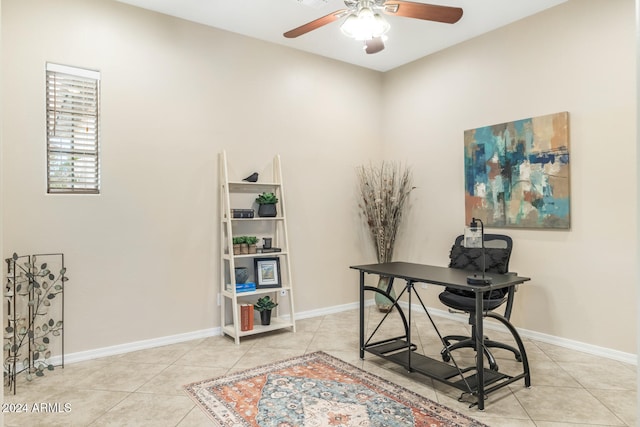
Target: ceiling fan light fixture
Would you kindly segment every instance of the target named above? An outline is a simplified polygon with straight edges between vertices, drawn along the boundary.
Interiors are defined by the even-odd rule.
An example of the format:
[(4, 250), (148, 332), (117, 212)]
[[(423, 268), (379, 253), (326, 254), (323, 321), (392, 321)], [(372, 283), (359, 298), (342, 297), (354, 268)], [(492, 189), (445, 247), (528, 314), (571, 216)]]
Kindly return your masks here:
[(376, 23), (377, 33), (378, 34), (374, 37), (380, 37), (387, 33), (390, 29), (390, 25), (383, 16), (378, 13), (374, 14), (374, 19)]
[(355, 39), (356, 40), (371, 40), (371, 39), (383, 36), (390, 28), (389, 23), (378, 13), (374, 13), (370, 7), (363, 7), (358, 10), (357, 14), (350, 14), (341, 27), (341, 31), (347, 36)]

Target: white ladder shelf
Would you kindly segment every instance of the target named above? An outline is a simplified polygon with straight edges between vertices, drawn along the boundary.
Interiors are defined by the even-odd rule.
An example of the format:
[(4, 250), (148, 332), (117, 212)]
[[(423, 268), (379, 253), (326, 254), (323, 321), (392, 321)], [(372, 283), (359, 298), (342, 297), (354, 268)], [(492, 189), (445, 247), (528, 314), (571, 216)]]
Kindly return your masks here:
[[(219, 153), (220, 207), (220, 275), (219, 298), (222, 333), (232, 337), (238, 345), (242, 337), (289, 327), (295, 333), (294, 298), (285, 204), (285, 198), (279, 154), (272, 159), (271, 176), (264, 178), (261, 172), (257, 182), (247, 182), (235, 176), (230, 180), (230, 170), (226, 152)], [(254, 318), (252, 330), (242, 330), (239, 304), (252, 304), (265, 295), (269, 295), (279, 305), (274, 309), (270, 325), (262, 325), (256, 312), (251, 314)], [(274, 192), (278, 200), (276, 217), (258, 217), (256, 208), (254, 218), (233, 218), (233, 209), (251, 209), (255, 204), (255, 197), (264, 192)], [(280, 248), (279, 252), (233, 255), (233, 237), (251, 235), (261, 238), (272, 237), (272, 248)], [(255, 268), (257, 262), (267, 259), (279, 266), (276, 272), (278, 284), (260, 286)], [(249, 281), (256, 283), (256, 291), (236, 292), (235, 267), (247, 267), (251, 273)], [(259, 244), (258, 251), (262, 250)]]

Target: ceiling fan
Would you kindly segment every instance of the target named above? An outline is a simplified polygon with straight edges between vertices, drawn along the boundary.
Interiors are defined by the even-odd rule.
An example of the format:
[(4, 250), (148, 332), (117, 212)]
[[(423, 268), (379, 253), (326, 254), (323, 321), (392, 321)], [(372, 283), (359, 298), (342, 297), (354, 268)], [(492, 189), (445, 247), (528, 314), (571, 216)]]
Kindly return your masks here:
[(343, 0), (347, 8), (338, 10), (286, 32), (282, 35), (287, 38), (295, 38), (342, 18), (346, 18), (341, 27), (342, 32), (346, 35), (355, 39), (364, 41), (366, 53), (371, 54), (379, 52), (384, 49), (385, 33), (389, 30), (390, 26), (380, 13), (381, 12), (388, 15), (405, 17), (452, 24), (460, 20), (464, 12), (461, 8), (396, 0)]

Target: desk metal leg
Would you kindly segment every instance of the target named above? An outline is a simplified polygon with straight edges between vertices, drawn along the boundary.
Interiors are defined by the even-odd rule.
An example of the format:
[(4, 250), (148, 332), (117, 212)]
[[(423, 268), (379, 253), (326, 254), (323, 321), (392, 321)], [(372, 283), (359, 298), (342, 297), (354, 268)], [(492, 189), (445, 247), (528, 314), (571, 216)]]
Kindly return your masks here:
[(364, 326), (364, 297), (365, 299), (364, 290), (364, 271), (360, 271), (360, 302), (359, 325), (359, 355), (360, 359), (364, 359), (364, 333), (365, 335)]
[(478, 382), (477, 387), (478, 410), (484, 410), (484, 342), (483, 319), (483, 292), (476, 292), (475, 296), (476, 334), (475, 341), (476, 339), (476, 370), (477, 368), (476, 377)]
[[(413, 281), (407, 281), (408, 303), (409, 307), (408, 308), (408, 314), (407, 337), (407, 349), (410, 350), (411, 340), (411, 333), (412, 311), (412, 299)], [(412, 366), (411, 361), (412, 351), (407, 351), (407, 361), (408, 365), (407, 368), (409, 372), (412, 372)]]

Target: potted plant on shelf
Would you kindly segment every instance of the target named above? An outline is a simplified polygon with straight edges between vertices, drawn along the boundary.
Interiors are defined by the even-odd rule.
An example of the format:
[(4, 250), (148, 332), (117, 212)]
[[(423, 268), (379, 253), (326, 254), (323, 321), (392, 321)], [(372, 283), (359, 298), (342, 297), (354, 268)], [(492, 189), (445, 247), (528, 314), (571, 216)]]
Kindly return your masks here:
[(272, 309), (276, 307), (279, 304), (275, 302), (267, 295), (258, 299), (254, 305), (254, 309), (260, 313), (261, 323), (263, 325), (270, 325)]
[(247, 236), (236, 236), (238, 237), (233, 237), (232, 240), (234, 248), (234, 255), (238, 255), (247, 254), (249, 253), (249, 248), (247, 242)]
[(232, 237), (233, 249), (233, 254), (236, 255), (240, 255), (241, 251), (241, 245), (246, 242), (245, 241), (245, 237), (243, 236), (240, 236), (236, 237)]
[(258, 213), (259, 217), (275, 217), (277, 214), (276, 204), (278, 201), (278, 199), (274, 192), (263, 192), (254, 200), (259, 204)]
[(246, 236), (246, 242), (248, 246), (248, 252), (249, 254), (253, 254), (257, 253), (257, 244), (258, 238), (255, 236)]

